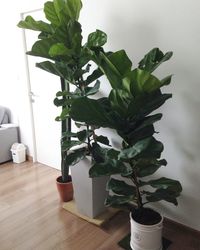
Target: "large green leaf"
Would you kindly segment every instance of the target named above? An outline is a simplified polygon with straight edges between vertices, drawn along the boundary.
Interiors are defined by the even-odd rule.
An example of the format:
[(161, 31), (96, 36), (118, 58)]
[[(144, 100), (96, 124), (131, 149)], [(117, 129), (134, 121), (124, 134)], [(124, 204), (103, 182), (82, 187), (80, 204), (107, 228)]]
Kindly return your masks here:
[(168, 60), (172, 57), (173, 53), (172, 52), (168, 52), (165, 54), (157, 48), (155, 48), (153, 49), (145, 55), (145, 56), (139, 63), (139, 68), (150, 72), (153, 72), (159, 65)]
[(119, 174), (126, 175), (126, 176), (132, 174), (132, 168), (124, 164), (120, 161), (116, 160), (110, 160), (104, 163), (94, 163), (94, 165), (90, 168), (89, 173), (90, 177), (108, 176), (115, 174)]
[(108, 138), (104, 136), (100, 135), (101, 136), (97, 136), (96, 135), (95, 140), (105, 145), (109, 145), (108, 146), (110, 145)]
[(65, 140), (67, 141), (62, 141), (62, 150), (65, 151), (69, 150), (70, 149), (75, 146), (81, 145), (83, 142), (79, 141), (69, 141)]
[(84, 91), (86, 96), (92, 95), (96, 94), (99, 90), (100, 86), (100, 82), (98, 79), (93, 87), (85, 87)]
[(111, 55), (106, 55), (102, 53), (100, 53), (101, 59), (99, 65), (100, 68), (104, 73), (107, 77), (113, 89), (123, 88), (122, 83), (123, 76), (127, 74), (131, 69), (132, 63), (124, 50), (121, 50), (114, 53), (109, 54)]
[(72, 19), (76, 20), (80, 19), (79, 18), (80, 11), (82, 7), (82, 3), (81, 0), (67, 0), (66, 3), (66, 9), (68, 14)]
[(67, 25), (70, 19), (70, 17), (66, 7), (67, 3), (65, 0), (53, 0), (53, 2), (56, 14), (57, 15), (59, 19), (61, 24), (63, 25)]
[(64, 56), (68, 56), (69, 60), (71, 59), (72, 51), (66, 47), (63, 43), (58, 43), (54, 44), (54, 45), (50, 47), (49, 54), (51, 57)]
[(147, 194), (146, 197), (147, 201), (150, 202), (155, 202), (164, 200), (168, 202), (172, 203), (177, 206), (178, 204), (177, 199), (176, 199), (179, 195), (178, 193), (178, 195), (173, 192), (173, 191), (166, 189), (158, 189), (154, 192), (144, 192)]
[(94, 70), (91, 75), (88, 76), (86, 80), (87, 85), (88, 85), (99, 78), (103, 75), (102, 71), (98, 68), (99, 69)]
[(104, 32), (100, 30), (96, 30), (95, 32), (89, 34), (87, 44), (88, 47), (100, 47), (104, 45), (107, 41), (107, 36), (105, 32), (104, 34)]
[(71, 118), (75, 121), (81, 122), (85, 122), (90, 125), (93, 125), (105, 127), (112, 127), (112, 124), (109, 118), (102, 105), (99, 104), (97, 100), (90, 99), (85, 97), (81, 98), (79, 98), (74, 101), (71, 109), (70, 114)]
[(145, 94), (137, 97), (131, 101), (128, 108), (128, 112), (127, 112), (129, 117), (132, 117), (132, 119), (140, 119), (144, 117), (157, 109), (164, 104), (166, 100), (172, 97), (172, 95), (170, 94), (163, 94), (158, 90), (151, 93)]
[(127, 113), (127, 109), (129, 104), (130, 104), (130, 97), (129, 93), (125, 90), (121, 89), (112, 89), (109, 95), (109, 98), (112, 108), (118, 112), (122, 117), (125, 117)]
[(126, 182), (119, 180), (111, 178), (107, 184), (107, 190), (111, 190), (116, 194), (120, 195), (135, 196), (136, 194), (136, 188), (134, 186), (130, 185), (129, 186)]
[(57, 15), (54, 5), (54, 3), (49, 1), (47, 1), (44, 5), (44, 12), (47, 19), (48, 20), (52, 23), (52, 25), (56, 26), (56, 27), (60, 25), (60, 21), (58, 16)]
[(121, 205), (125, 205), (131, 201), (135, 200), (134, 199), (133, 196), (122, 196), (112, 195), (114, 196), (108, 195), (107, 199), (106, 197), (105, 206), (119, 207)]
[(166, 166), (167, 164), (166, 160), (162, 159), (163, 160), (149, 159), (139, 159), (135, 165), (136, 172), (138, 177), (142, 178), (153, 174), (162, 166)]
[(51, 56), (49, 55), (49, 51), (52, 46), (56, 43), (56, 40), (52, 38), (49, 38), (45, 39), (36, 41), (32, 47), (31, 51), (26, 53), (29, 55), (37, 56), (46, 58), (51, 59)]
[(66, 160), (66, 164), (70, 165), (74, 165), (78, 163), (81, 160), (85, 158), (86, 154), (86, 148), (80, 148), (82, 149), (75, 150), (69, 154), (67, 155)]
[(33, 17), (29, 16), (27, 16), (24, 21), (20, 21), (17, 26), (20, 28), (29, 29), (36, 31), (41, 31), (52, 34), (53, 33), (53, 29), (50, 24), (46, 23), (42, 21), (35, 21)]
[(142, 95), (140, 94), (146, 93), (150, 93), (158, 89), (162, 86), (162, 82), (157, 78), (153, 75), (146, 71), (139, 69), (135, 69), (128, 74), (126, 78), (123, 79), (123, 81), (128, 81), (130, 85), (130, 90), (133, 96)]
[(154, 157), (159, 158), (163, 149), (163, 144), (155, 139), (154, 137), (150, 137), (139, 141), (137, 143), (130, 147), (122, 150), (121, 151), (119, 155), (119, 159), (131, 159), (136, 157), (139, 158), (143, 157), (146, 158), (152, 158)]
[(153, 187), (154, 188), (163, 189), (167, 189), (173, 191), (173, 192), (178, 194), (182, 191), (182, 187), (179, 181), (163, 177), (155, 180), (151, 180), (146, 182), (141, 182), (142, 187), (143, 186), (146, 185), (149, 185)]

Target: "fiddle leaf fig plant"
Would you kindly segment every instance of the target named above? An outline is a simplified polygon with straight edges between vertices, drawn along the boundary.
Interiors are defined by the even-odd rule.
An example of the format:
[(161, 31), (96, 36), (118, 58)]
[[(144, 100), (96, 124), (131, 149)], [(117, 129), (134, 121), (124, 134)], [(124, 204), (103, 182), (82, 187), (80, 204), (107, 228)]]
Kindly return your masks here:
[[(172, 55), (172, 51), (165, 54), (157, 48), (154, 48), (141, 60), (137, 68), (132, 70), (132, 64), (124, 50), (107, 55), (100, 53), (98, 59), (96, 56), (96, 62), (101, 70), (107, 77), (112, 87), (112, 89), (108, 97), (103, 100), (93, 100), (86, 96), (75, 100), (69, 114), (76, 122), (85, 122), (92, 126), (99, 126), (114, 129), (121, 138), (122, 142), (121, 149), (109, 148), (98, 148), (98, 156), (90, 170), (90, 177), (106, 176), (111, 176), (106, 188), (111, 192), (104, 203), (108, 206), (112, 206), (117, 207), (121, 206), (130, 209), (136, 208), (141, 209), (146, 204), (163, 200), (178, 205), (177, 198), (182, 191), (182, 187), (179, 181), (165, 177), (157, 178), (151, 176), (162, 166), (167, 166), (167, 160), (160, 158), (164, 148), (163, 144), (154, 137), (155, 131), (154, 123), (158, 121), (162, 118), (162, 114), (154, 112), (166, 102), (173, 95), (166, 93), (162, 93), (161, 88), (171, 82), (171, 75), (159, 80), (152, 72), (162, 63), (170, 59)], [(115, 173), (123, 176), (122, 180), (112, 177)], [(82, 108), (83, 112), (80, 114), (79, 109)]]
[[(80, 125), (85, 125), (85, 129), (75, 134), (71, 133), (71, 122), (69, 112), (74, 100), (84, 96), (88, 96), (96, 94), (101, 86), (98, 78), (104, 74), (98, 67), (91, 72), (91, 66), (90, 61), (100, 53), (103, 55), (106, 54), (102, 46), (107, 42), (107, 36), (103, 31), (97, 30), (89, 35), (86, 43), (82, 44), (82, 29), (81, 25), (78, 21), (82, 4), (81, 0), (54, 0), (52, 1), (47, 1), (44, 5), (44, 13), (47, 21), (36, 21), (33, 17), (28, 16), (23, 20), (18, 23), (18, 27), (25, 29), (29, 29), (38, 32), (38, 39), (27, 53), (29, 55), (46, 58), (47, 60), (35, 64), (37, 67), (50, 73), (56, 75), (60, 78), (60, 90), (56, 95), (54, 103), (57, 107), (61, 107), (61, 114), (56, 119), (57, 121), (61, 121), (61, 163), (62, 181), (67, 182), (69, 174), (69, 165), (74, 164), (84, 156), (86, 152), (82, 148), (73, 154), (68, 156), (67, 152), (71, 147), (82, 144), (86, 141), (90, 148), (90, 137), (94, 135), (94, 127), (90, 127), (84, 124)], [(96, 141), (101, 140), (101, 144), (103, 142), (103, 138), (101, 137), (94, 136)], [(70, 92), (70, 86), (73, 85), (75, 90)]]

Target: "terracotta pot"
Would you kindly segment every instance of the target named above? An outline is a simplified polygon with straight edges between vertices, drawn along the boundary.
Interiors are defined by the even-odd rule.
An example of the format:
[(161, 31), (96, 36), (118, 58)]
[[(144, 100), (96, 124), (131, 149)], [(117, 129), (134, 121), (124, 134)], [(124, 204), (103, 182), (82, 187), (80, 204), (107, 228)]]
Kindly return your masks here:
[(66, 202), (72, 200), (73, 198), (73, 189), (71, 176), (69, 176), (69, 178), (68, 182), (64, 183), (62, 182), (62, 178), (60, 175), (56, 180), (57, 187), (60, 197), (60, 198), (62, 202)]

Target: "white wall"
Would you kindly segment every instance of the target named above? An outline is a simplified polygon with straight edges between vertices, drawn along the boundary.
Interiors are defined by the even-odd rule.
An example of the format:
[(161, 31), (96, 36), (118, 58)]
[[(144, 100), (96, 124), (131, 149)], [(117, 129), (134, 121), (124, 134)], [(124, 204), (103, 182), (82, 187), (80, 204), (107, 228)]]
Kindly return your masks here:
[[(200, 39), (200, 34), (199, 30), (200, 22), (199, 14), (200, 4), (199, 0), (161, 0), (117, 0), (83, 0), (84, 7), (81, 15), (81, 19), (85, 35), (93, 31), (97, 28), (101, 29), (108, 34), (108, 42), (107, 49), (116, 50), (122, 48), (126, 50), (129, 56), (133, 61), (135, 66), (145, 53), (154, 47), (158, 47), (165, 52), (171, 50), (175, 53), (173, 59), (167, 63), (157, 72), (158, 76), (163, 76), (173, 73), (174, 77), (172, 85), (165, 90), (173, 93), (173, 97), (162, 109), (164, 116), (163, 120), (157, 125), (157, 130), (161, 133), (157, 136), (165, 143), (165, 150), (163, 156), (168, 160), (168, 166), (163, 168), (159, 173), (160, 176), (164, 175), (168, 177), (179, 179), (183, 186), (184, 191), (180, 199), (178, 208), (163, 202), (157, 206), (166, 216), (200, 231), (200, 217), (199, 215), (200, 203), (199, 195), (200, 191), (200, 168), (198, 163), (200, 159), (199, 149), (200, 145), (199, 134), (200, 136), (199, 101), (200, 86), (198, 86), (200, 75), (199, 71)], [(1, 24), (1, 34), (4, 34), (0, 41), (1, 49), (1, 65), (0, 104), (9, 106), (12, 109), (15, 121), (19, 121), (21, 128), (22, 141), (29, 146), (30, 153), (32, 153), (32, 144), (26, 82), (22, 52), (22, 48), (21, 31), (15, 27), (19, 19), (19, 13), (34, 8), (40, 8), (43, 4), (43, 0), (33, 1), (21, 0), (12, 3), (12, 10), (10, 10), (9, 2), (5, 3), (5, 9), (9, 9), (9, 12), (5, 12), (0, 18)], [(105, 80), (103, 83), (105, 93), (108, 85)]]

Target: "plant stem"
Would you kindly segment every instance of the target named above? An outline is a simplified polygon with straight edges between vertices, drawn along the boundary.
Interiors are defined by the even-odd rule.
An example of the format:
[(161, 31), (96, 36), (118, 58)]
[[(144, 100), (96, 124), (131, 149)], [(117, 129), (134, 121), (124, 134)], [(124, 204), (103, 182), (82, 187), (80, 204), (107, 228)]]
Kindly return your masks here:
[[(62, 180), (63, 182), (67, 182), (69, 174), (69, 167), (66, 163), (67, 151), (62, 151), (62, 147), (61, 150), (61, 170)], [(62, 120), (61, 123), (61, 137), (62, 139), (62, 134), (66, 131), (71, 131), (71, 119), (69, 118), (65, 119), (67, 120)], [(69, 91), (69, 83), (66, 83), (65, 80), (66, 79), (60, 78), (61, 84), (61, 90), (64, 91), (66, 90)], [(62, 106), (62, 110), (67, 107), (69, 106)], [(63, 98), (63, 99), (67, 99), (64, 95)], [(70, 137), (68, 137), (67, 140), (70, 140)]]
[(135, 186), (136, 190), (137, 201), (138, 209), (141, 209), (143, 206), (141, 194), (139, 188), (139, 184), (137, 180), (136, 174), (134, 173), (133, 172), (132, 178), (131, 178)]

